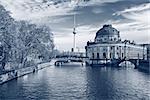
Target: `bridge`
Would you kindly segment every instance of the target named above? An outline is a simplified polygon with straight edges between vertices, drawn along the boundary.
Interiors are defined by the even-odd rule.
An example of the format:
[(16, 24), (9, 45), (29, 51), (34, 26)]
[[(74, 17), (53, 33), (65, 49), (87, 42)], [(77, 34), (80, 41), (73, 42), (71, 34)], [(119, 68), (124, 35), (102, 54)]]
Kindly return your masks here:
[(142, 66), (142, 67), (145, 66), (145, 69), (148, 69), (150, 65), (150, 62), (148, 60), (142, 59), (129, 59), (125, 58), (123, 59), (91, 59), (88, 61), (92, 61), (90, 65), (91, 66), (108, 66), (115, 67), (119, 67), (119, 65), (123, 62), (128, 61), (132, 63), (133, 65), (134, 63), (135, 68), (138, 68)]
[(132, 63), (133, 65), (134, 63), (135, 68), (136, 68), (142, 64), (142, 63), (146, 62), (146, 60), (140, 59), (129, 59), (123, 58), (125, 59), (113, 59), (112, 62), (112, 66), (119, 66), (119, 64), (121, 64), (123, 62), (128, 61)]
[(55, 63), (55, 65), (60, 65), (61, 64), (62, 65), (64, 63), (74, 62), (85, 63), (85, 62), (88, 58), (83, 54), (85, 53), (75, 52), (69, 52), (67, 53), (63, 53), (59, 55), (56, 56), (56, 60), (57, 59)]
[(85, 65), (96, 66), (108, 66), (115, 67), (119, 67), (119, 65), (123, 62), (128, 61), (132, 63), (133, 65), (134, 63), (135, 68), (139, 68), (141, 66), (143, 67), (144, 65), (144, 67), (147, 71), (150, 65), (149, 61), (144, 59), (136, 59), (126, 58), (126, 57), (122, 59), (91, 59), (87, 57), (82, 53), (76, 52), (77, 53), (73, 52), (69, 52), (67, 53), (63, 53), (59, 55), (56, 56), (57, 60), (57, 62), (62, 63), (75, 62), (79, 62), (87, 64)]
[(55, 57), (59, 60), (68, 60), (75, 61), (84, 62), (85, 60), (86, 58), (87, 60), (87, 57), (75, 55), (59, 55)]

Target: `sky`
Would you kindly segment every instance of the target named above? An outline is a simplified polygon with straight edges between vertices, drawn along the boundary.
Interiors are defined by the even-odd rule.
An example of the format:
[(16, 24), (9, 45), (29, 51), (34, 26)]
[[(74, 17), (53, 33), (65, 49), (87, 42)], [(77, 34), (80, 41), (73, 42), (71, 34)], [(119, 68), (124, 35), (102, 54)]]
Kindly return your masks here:
[(39, 25), (46, 25), (51, 28), (52, 31), (54, 35), (55, 48), (60, 50), (63, 51), (70, 50), (73, 46), (73, 33), (74, 22), (73, 18), (75, 13), (76, 17), (76, 32), (77, 30), (76, 39), (76, 46), (78, 50), (83, 51), (86, 45), (87, 41), (93, 41), (97, 31), (105, 24), (112, 24), (113, 27), (120, 31), (120, 33), (122, 40), (123, 40), (127, 39), (132, 41), (133, 40), (137, 43), (150, 43), (150, 18), (148, 18), (148, 16), (150, 17), (150, 4), (149, 0), (0, 0), (0, 4), (4, 6), (6, 10), (10, 11), (11, 16), (16, 20), (24, 20)]

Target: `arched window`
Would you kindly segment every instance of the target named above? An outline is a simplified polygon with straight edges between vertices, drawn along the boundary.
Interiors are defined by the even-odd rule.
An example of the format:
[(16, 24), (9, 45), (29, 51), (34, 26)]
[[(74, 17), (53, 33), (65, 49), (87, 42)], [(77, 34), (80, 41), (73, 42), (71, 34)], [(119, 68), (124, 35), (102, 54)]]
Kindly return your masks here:
[(104, 52), (103, 54), (103, 58), (106, 58), (106, 53)]
[(112, 37), (111, 40), (112, 41), (113, 41)]
[(119, 49), (117, 46), (117, 51)]
[(117, 56), (119, 59), (119, 53), (117, 51)]

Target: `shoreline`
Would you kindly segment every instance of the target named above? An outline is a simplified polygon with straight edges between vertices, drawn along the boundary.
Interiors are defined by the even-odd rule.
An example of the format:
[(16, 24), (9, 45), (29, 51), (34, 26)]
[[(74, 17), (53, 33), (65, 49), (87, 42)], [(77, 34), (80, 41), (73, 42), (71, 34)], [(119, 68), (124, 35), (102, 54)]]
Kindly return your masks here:
[(42, 63), (37, 65), (37, 68), (36, 66), (32, 66), (24, 68), (13, 70), (6, 73), (0, 75), (0, 85), (1, 85), (7, 82), (12, 80), (23, 76), (28, 74), (33, 73), (36, 71), (40, 70), (47, 67), (51, 66), (50, 62), (46, 62), (48, 63)]

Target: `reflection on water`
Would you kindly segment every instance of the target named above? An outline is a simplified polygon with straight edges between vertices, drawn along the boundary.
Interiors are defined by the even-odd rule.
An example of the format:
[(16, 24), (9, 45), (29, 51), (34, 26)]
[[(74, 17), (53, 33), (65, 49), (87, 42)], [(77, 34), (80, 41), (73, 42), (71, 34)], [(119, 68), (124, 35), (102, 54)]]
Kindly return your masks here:
[(150, 81), (149, 77), (150, 75), (131, 68), (108, 68), (104, 67), (104, 68), (97, 67), (91, 68), (93, 67), (82, 67), (78, 66), (74, 67), (56, 67), (52, 66), (39, 71), (35, 73), (31, 74), (21, 77), (16, 80), (11, 81), (2, 85), (0, 85), (0, 100), (149, 100), (150, 96)]

